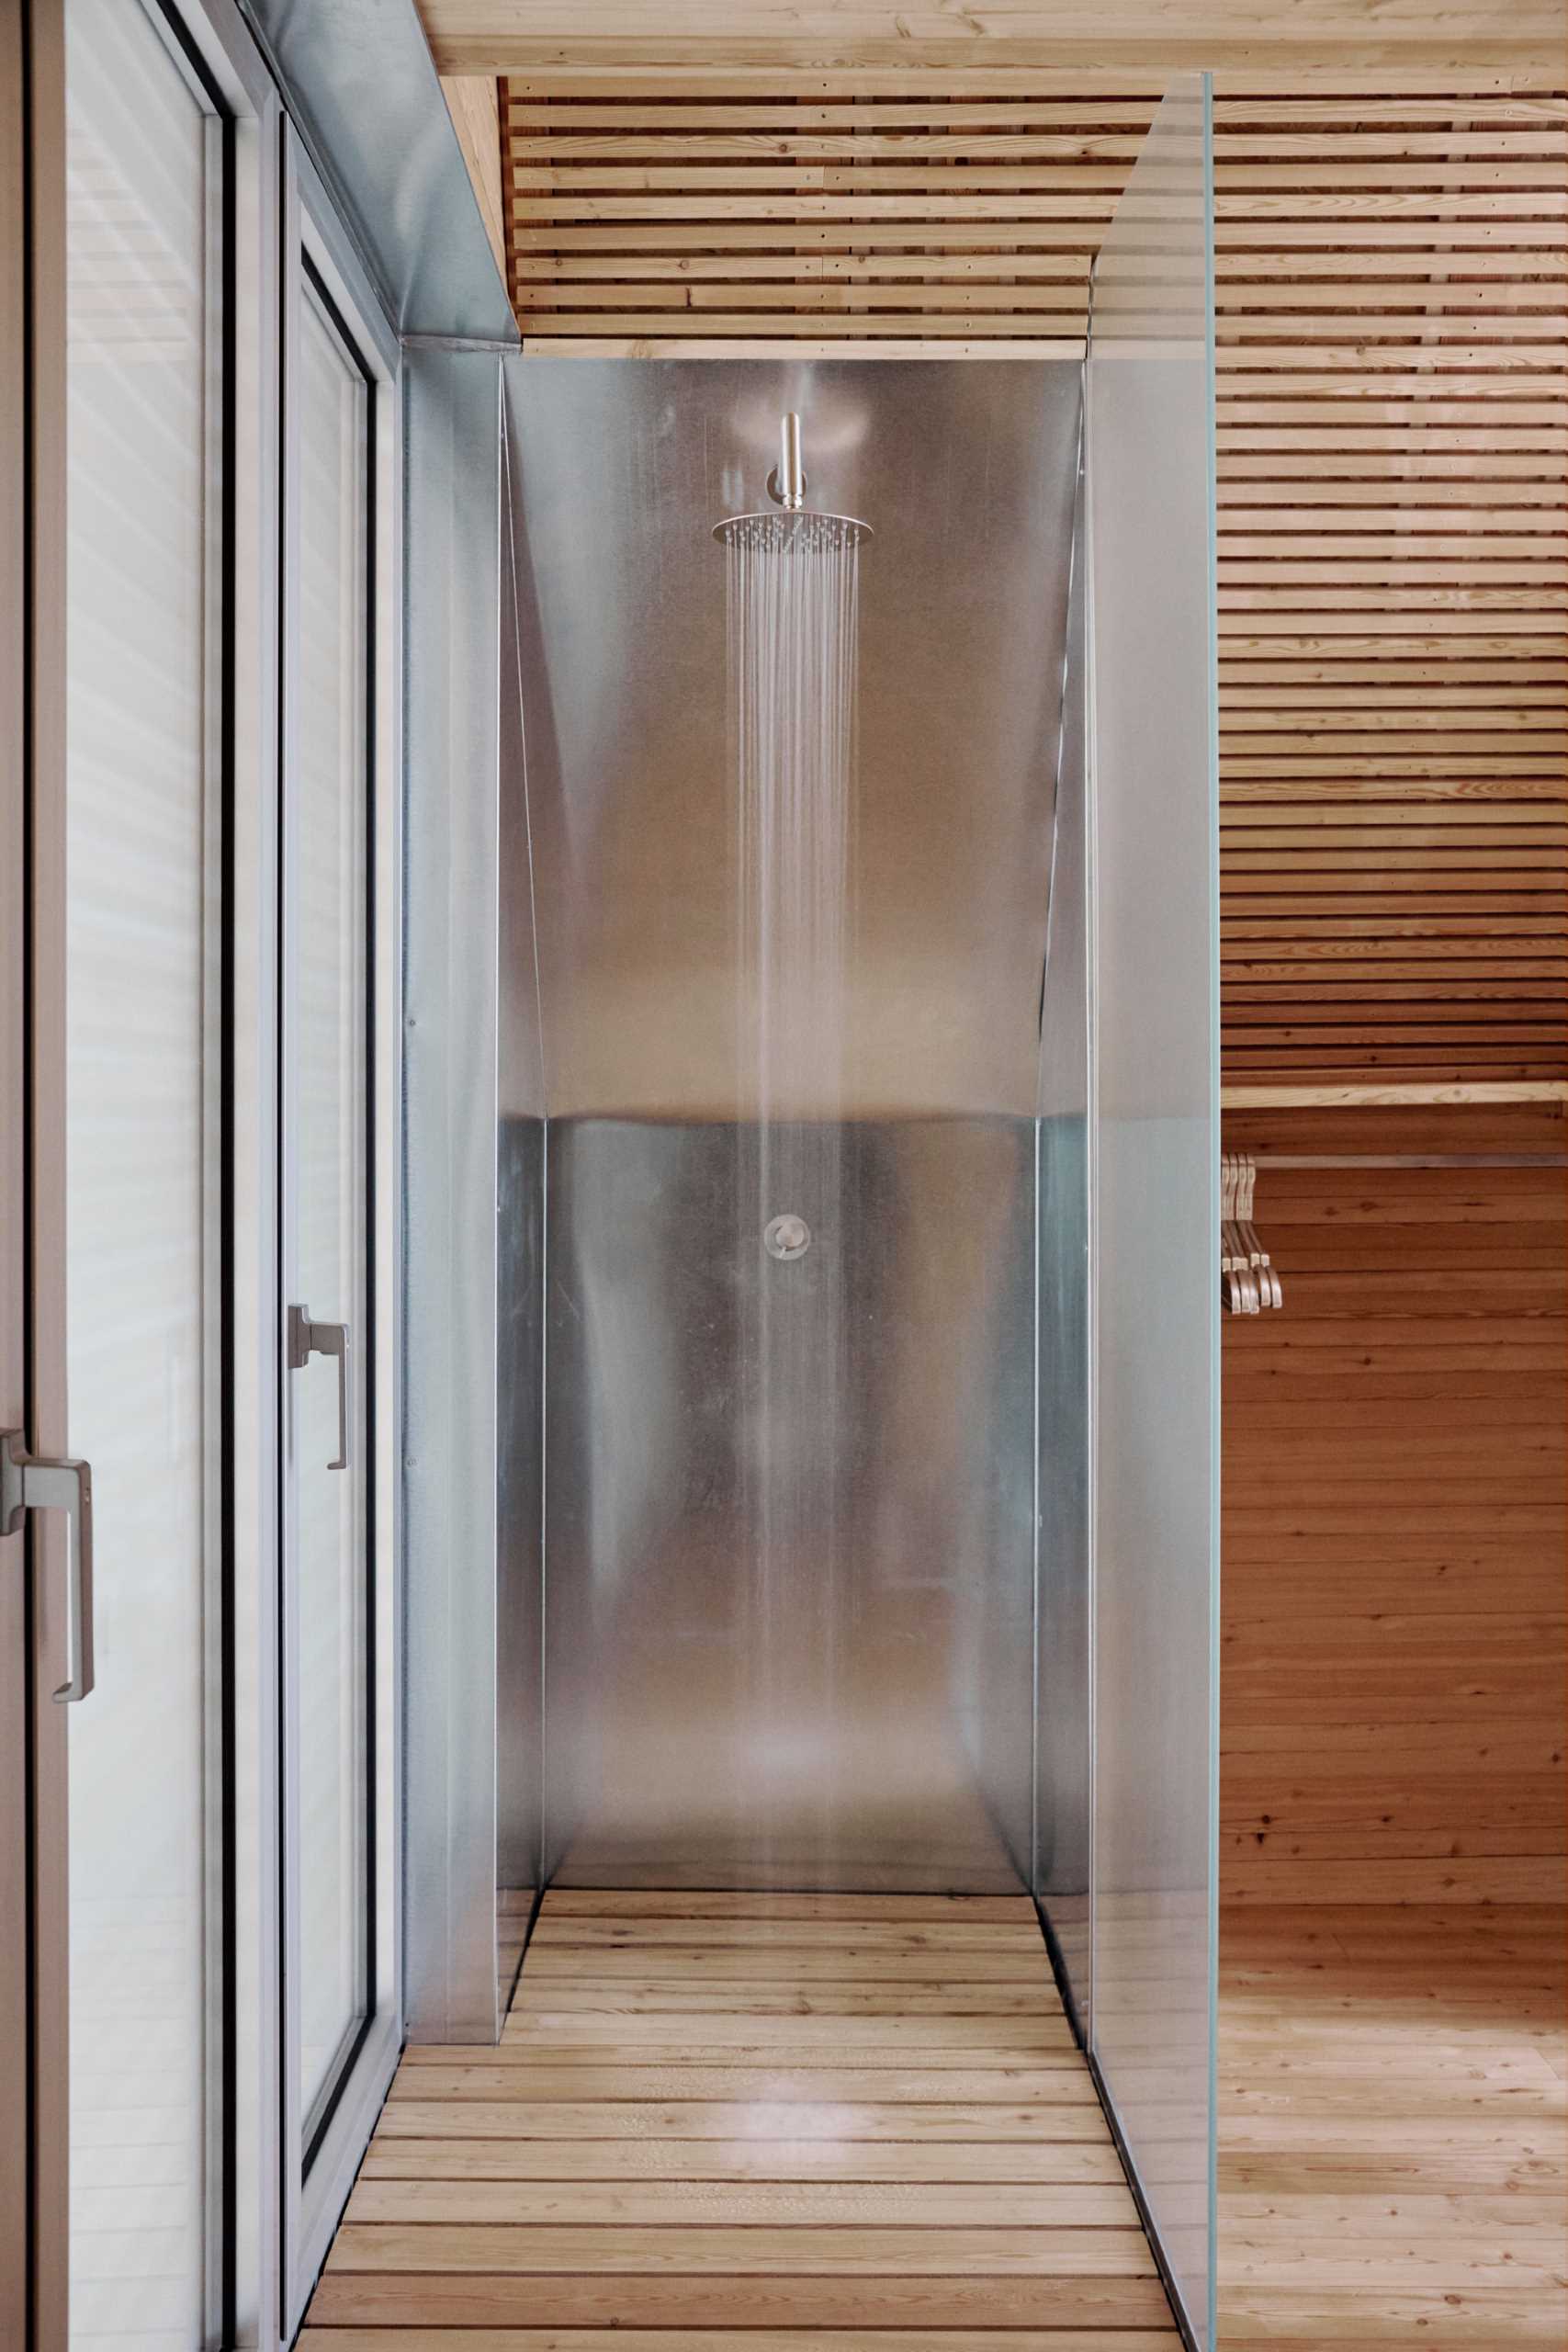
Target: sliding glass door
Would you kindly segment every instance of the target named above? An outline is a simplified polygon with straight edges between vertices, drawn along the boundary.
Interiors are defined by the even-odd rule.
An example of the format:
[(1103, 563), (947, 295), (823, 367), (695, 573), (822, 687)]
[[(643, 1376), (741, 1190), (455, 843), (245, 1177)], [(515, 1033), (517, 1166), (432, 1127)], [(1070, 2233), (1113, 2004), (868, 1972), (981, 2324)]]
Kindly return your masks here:
[(130, 0), (68, 0), (66, 21), (67, 196), (65, 1040), (67, 1365), (72, 1446), (93, 1462), (94, 1606), (74, 1634), (80, 1704), (69, 1706), (70, 2333), (72, 2345), (179, 2352), (202, 2342), (207, 2320), (209, 1812), (212, 1781), (207, 1666), (217, 1599), (218, 1069), (216, 847), (220, 827), (221, 148), (213, 107), (165, 18)]
[[(63, 1117), (60, 1072), (34, 1051), (42, 1014), (55, 1033), (63, 960), (59, 881), (63, 811), (61, 677), (44, 653), (48, 620), (58, 622), (60, 549), (51, 565), (39, 531), (64, 488), (59, 433), (39, 443), (31, 429), (41, 387), (51, 390), (58, 417), (63, 321), (43, 301), (35, 272), (0, 266), (0, 2041), (6, 2078), (0, 2098), (0, 2343), (30, 2350), (38, 2315), (60, 2327), (64, 2278), (58, 2245), (65, 2207), (62, 2084), (40, 2096), (41, 2065), (59, 2053), (62, 2025), (63, 1713), (47, 1702), (42, 1615), (61, 1564), (54, 1511), (30, 1510), (15, 1463), (64, 1443), (62, 1272), (55, 1235), (38, 1232), (36, 1176), (43, 1146), (57, 1180)], [(22, 10), (0, 10), (0, 254), (26, 254), (32, 232), (61, 232), (63, 174), (56, 174), (54, 206), (40, 209), (35, 155), (52, 131), (57, 153), (62, 135), (57, 52), (52, 91)], [(57, 2234), (53, 2258), (39, 2243), (46, 2228)]]

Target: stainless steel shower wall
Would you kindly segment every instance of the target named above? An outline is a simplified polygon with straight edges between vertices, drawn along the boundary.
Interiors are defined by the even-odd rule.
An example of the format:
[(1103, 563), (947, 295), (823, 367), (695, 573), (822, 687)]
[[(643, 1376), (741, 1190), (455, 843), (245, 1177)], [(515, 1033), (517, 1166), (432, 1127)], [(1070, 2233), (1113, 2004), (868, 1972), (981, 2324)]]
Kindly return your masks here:
[(876, 533), (860, 557), (859, 786), (854, 814), (854, 920), (847, 952), (844, 1110), (858, 1116), (1034, 1114), (1040, 989), (1082, 371), (1066, 362), (815, 363), (519, 360), (505, 362), (512, 425), (528, 761), (551, 1114), (732, 1119), (755, 1108), (737, 1015), (737, 798), (727, 735), (726, 561), (710, 531), (722, 517), (766, 505), (783, 411), (802, 414), (809, 506), (863, 516)]
[[(1040, 1017), (1080, 392), (1077, 369), (1033, 363), (598, 363), (508, 361), (527, 794), (502, 820), (531, 833), (547, 1078), (547, 1868), (579, 1883), (975, 1890), (1028, 1883), (1033, 1838), (1034, 1145)], [(760, 1193), (759, 1082), (744, 1035), (737, 791), (727, 720), (725, 556), (709, 536), (721, 517), (762, 504), (781, 413), (803, 415), (809, 504), (865, 517), (876, 534), (861, 556), (859, 742), (844, 965), (841, 1116), (817, 1128), (774, 1124), (769, 1146), (799, 1197)], [(768, 1210), (802, 1216), (814, 1234), (804, 1258), (781, 1263), (762, 1248)]]
[[(934, 1119), (848, 1124), (831, 1223), (810, 1193), (794, 1204), (818, 1236), (798, 1265), (773, 1261), (736, 1215), (750, 1138), (739, 1125), (570, 1120), (550, 1125), (549, 1869), (560, 1883), (979, 1891), (1016, 1888), (1027, 1872), (1031, 1758), (1032, 1123)], [(745, 1354), (764, 1317), (819, 1327), (824, 1286), (842, 1286), (840, 1313), (852, 1336), (840, 1385), (778, 1384), (764, 1431)], [(793, 1475), (805, 1468), (809, 1500), (792, 1510)]]

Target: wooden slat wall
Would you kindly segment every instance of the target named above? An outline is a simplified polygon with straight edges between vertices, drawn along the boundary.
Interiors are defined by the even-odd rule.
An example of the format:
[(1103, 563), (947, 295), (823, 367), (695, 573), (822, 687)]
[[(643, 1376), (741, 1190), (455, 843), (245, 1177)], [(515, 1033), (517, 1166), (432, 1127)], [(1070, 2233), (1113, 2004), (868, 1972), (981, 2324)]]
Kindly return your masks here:
[[(1282, 1316), (1225, 1319), (1222, 1842), (1223, 1899), (1248, 1904), (1561, 1903), (1564, 1891), (1564, 1551), (1568, 1329), (1563, 1320), (1564, 1182), (1562, 1167), (1275, 1170), (1262, 1168), (1257, 1214), (1286, 1288)], [(1530, 1111), (1496, 1113), (1269, 1114), (1227, 1121), (1227, 1143), (1268, 1154), (1561, 1151), (1562, 1117)]]
[[(1568, 383), (1565, 379), (1568, 105), (1562, 94), (1441, 91), (1223, 89), (1217, 107), (1225, 1069), (1232, 1086), (1560, 1085), (1563, 1076), (1564, 723), (1568, 717)], [(827, 342), (842, 350), (999, 347), (1082, 335), (1089, 262), (1154, 108), (1153, 86), (1099, 92), (1046, 76), (1025, 96), (955, 74), (911, 82), (829, 74), (694, 86), (558, 74), (502, 85), (510, 277), (525, 335), (537, 349), (664, 350)]]
[(1233, 1083), (1560, 1080), (1563, 1074), (1562, 979), (1568, 413), (1563, 376), (1565, 158), (1562, 98), (1314, 99), (1286, 107), (1232, 95), (1219, 101), (1220, 417), (1225, 1070)]

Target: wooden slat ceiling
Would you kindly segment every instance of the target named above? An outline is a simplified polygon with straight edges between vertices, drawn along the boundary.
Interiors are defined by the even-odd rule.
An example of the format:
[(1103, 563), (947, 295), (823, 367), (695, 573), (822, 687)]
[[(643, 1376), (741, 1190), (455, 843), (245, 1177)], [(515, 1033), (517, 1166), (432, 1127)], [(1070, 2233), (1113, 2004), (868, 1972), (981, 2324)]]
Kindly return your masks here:
[[(1562, 1088), (1563, 1063), (1565, 620), (1568, 616), (1567, 105), (1562, 91), (1305, 85), (1297, 96), (1231, 80), (1216, 108), (1225, 1076), (1230, 1089)], [(533, 348), (634, 351), (801, 347), (971, 350), (1082, 337), (1089, 263), (1158, 96), (1152, 83), (1109, 90), (1042, 74), (1026, 92), (930, 73), (874, 96), (851, 74), (721, 81), (709, 73), (691, 87), (598, 74), (513, 75), (500, 85), (508, 266), (521, 324)]]
[(1562, 97), (1314, 100), (1292, 107), (1228, 94), (1216, 107), (1224, 1064), (1231, 1083), (1561, 1082), (1563, 1063), (1565, 622), (1568, 583), (1564, 104)]

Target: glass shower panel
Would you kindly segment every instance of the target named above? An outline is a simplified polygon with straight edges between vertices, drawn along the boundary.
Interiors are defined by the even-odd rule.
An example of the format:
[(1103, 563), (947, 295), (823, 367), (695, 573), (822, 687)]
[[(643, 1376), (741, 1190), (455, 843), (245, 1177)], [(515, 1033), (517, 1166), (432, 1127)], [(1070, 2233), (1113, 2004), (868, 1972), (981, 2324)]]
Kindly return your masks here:
[(1080, 472), (1067, 630), (1064, 699), (1041, 1019), (1036, 1220), (1037, 1596), (1034, 1888), (1052, 1933), (1062, 1979), (1082, 2031), (1090, 2008), (1090, 1807), (1091, 1804), (1089, 1489), (1088, 841), (1088, 608), (1082, 477)]
[(96, 1688), (70, 1715), (71, 2342), (178, 2352), (204, 2338), (204, 1577), (211, 1483), (204, 1389), (209, 1304), (207, 1224), (212, 1204), (204, 1095), (204, 1034), (209, 1012), (204, 887), (209, 831), (211, 360), (209, 119), (149, 12), (127, 0), (72, 0), (66, 13), (68, 100), (67, 933), (68, 1364), (73, 1442), (94, 1464)]
[(1211, 135), (1207, 83), (1179, 85), (1162, 105), (1100, 254), (1094, 284), (1088, 380), (1088, 469), (1092, 632), (1094, 1329), (1095, 1381), (1093, 2050), (1198, 2341), (1212, 2341), (1213, 2055), (1218, 1316), (1217, 808), (1214, 664)]

